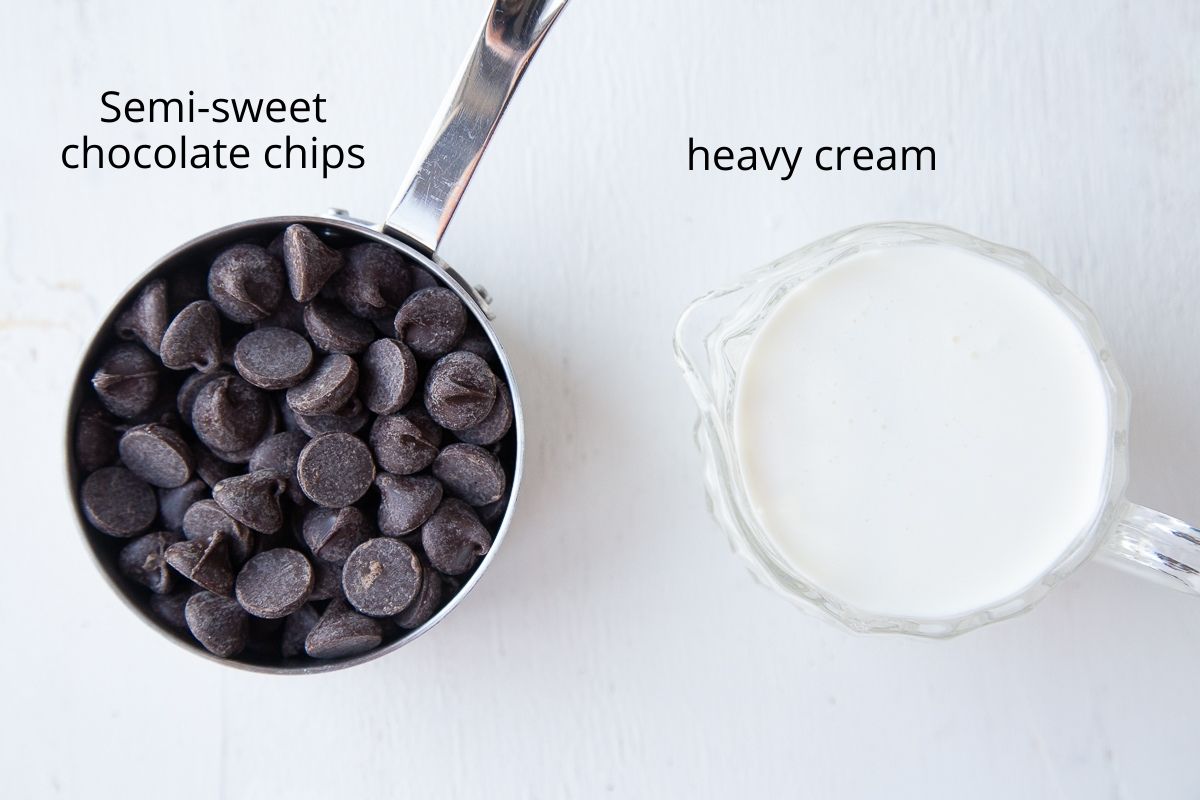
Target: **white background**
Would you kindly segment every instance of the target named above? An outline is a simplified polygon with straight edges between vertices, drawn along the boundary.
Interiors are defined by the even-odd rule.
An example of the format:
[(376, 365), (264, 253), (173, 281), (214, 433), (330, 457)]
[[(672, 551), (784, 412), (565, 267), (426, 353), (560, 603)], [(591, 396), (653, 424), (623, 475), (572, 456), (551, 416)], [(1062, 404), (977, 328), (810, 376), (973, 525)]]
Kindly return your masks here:
[[(1191, 798), (1200, 793), (1195, 721), (1200, 713), (1200, 601), (1098, 566), (1086, 566), (1030, 614), (947, 643), (854, 637), (797, 611), (751, 581), (705, 512), (689, 397), (670, 355), (673, 321), (692, 297), (828, 232), (866, 221), (906, 217), (943, 223), (1035, 253), (1097, 311), (1134, 391), (1132, 498), (1184, 518), (1199, 519), (1200, 271), (1200, 7), (1190, 2), (766, 2), (575, 0), (549, 38), (510, 109), (442, 247), (446, 260), (491, 289), (525, 400), (529, 439), (526, 487), (506, 546), (474, 594), (443, 625), (411, 647), (358, 669), (306, 679), (242, 674), (196, 658), (151, 632), (104, 587), (81, 546), (60, 478), (63, 404), (81, 347), (125, 286), (168, 248), (227, 221), (341, 205), (376, 220), (384, 211), (484, 11), (479, 1), (109, 3), (28, 1), (7, 7), (1, 33), (3, 195), (0, 204), (0, 380), (3, 384), (3, 557), (0, 561), (0, 791), (11, 797), (752, 797)], [(322, 177), (310, 171), (66, 171), (58, 151), (86, 134), (110, 142), (164, 141), (181, 134), (263, 145), (288, 133), (366, 146), (367, 168)], [(687, 137), (712, 145), (934, 145), (934, 173), (799, 173), (795, 176), (687, 172)], [(327, 96), (326, 126), (100, 125), (100, 92), (148, 96)]]

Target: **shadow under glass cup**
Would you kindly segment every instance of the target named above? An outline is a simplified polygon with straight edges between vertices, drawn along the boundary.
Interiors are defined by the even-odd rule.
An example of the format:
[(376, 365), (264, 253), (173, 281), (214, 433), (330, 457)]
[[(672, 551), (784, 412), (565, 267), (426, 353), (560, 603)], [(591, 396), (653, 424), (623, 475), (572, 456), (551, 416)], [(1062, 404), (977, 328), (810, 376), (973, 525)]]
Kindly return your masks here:
[[(1127, 499), (1129, 391), (1089, 310), (1029, 255), (944, 227), (913, 223), (883, 223), (851, 229), (820, 240), (698, 300), (685, 311), (676, 330), (675, 354), (701, 411), (697, 432), (712, 512), (758, 579), (806, 609), (819, 609), (852, 630), (948, 637), (1024, 611), (1093, 554), (1177, 588), (1199, 592), (1200, 536), (1190, 525), (1130, 503)], [(923, 318), (956, 294), (948, 286), (964, 278), (962, 264), (974, 264), (994, 283), (977, 289), (976, 303), (998, 321), (999, 343), (1026, 336), (1022, 357), (1051, 384), (1072, 385), (1052, 353), (1076, 353), (1092, 416), (1073, 420), (1072, 397), (1060, 397), (1058, 424), (1072, 426), (1082, 447), (1052, 457), (1048, 443), (1039, 464), (1038, 426), (1057, 422), (1040, 413), (1040, 385), (1005, 387), (986, 357), (962, 348), (962, 362), (979, 381), (973, 394), (948, 380), (926, 386), (906, 375), (955, 375), (944, 362), (960, 338), (947, 336), (944, 350), (922, 349), (920, 329), (951, 329)], [(982, 443), (920, 439), (946, 414), (948, 431), (957, 411), (976, 420)], [(922, 262), (945, 258), (948, 271), (912, 293), (904, 281)], [(873, 318), (909, 323), (875, 331), (878, 352), (856, 352), (850, 343)], [(908, 463), (890, 456), (907, 433), (916, 444), (910, 470), (887, 481), (887, 469)], [(1044, 507), (1067, 526), (1002, 527)], [(1053, 507), (1061, 492), (1055, 481), (1077, 479), (1076, 508)], [(1004, 440), (1006, 432), (1027, 446), (1025, 463), (1044, 468), (1042, 482), (1011, 455), (1019, 445)], [(917, 409), (916, 415), (871, 416), (870, 393), (891, 408)], [(905, 514), (873, 519), (888, 491), (896, 495)], [(864, 278), (869, 263), (892, 270), (898, 280), (889, 286)], [(921, 460), (932, 453), (967, 454), (961, 481), (951, 462)], [(1002, 308), (999, 295), (1011, 290), (1039, 308)], [(1058, 343), (1034, 323), (1038, 315), (1063, 337)], [(961, 587), (960, 597), (937, 597), (940, 587)], [(940, 542), (929, 530), (940, 525), (947, 535)], [(811, 325), (806, 317), (829, 320), (829, 326)], [(830, 410), (813, 399), (848, 406)], [(791, 459), (786, 446), (802, 447)], [(1058, 433), (1047, 427), (1046, 443)], [(836, 450), (818, 450), (832, 440)]]

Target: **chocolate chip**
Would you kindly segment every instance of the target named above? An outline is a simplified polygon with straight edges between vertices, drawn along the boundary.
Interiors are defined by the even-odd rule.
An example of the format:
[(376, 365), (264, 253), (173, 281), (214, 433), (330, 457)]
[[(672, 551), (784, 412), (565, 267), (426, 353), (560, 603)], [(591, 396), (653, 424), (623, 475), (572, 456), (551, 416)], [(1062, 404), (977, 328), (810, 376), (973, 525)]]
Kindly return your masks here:
[(496, 352), (488, 338), (481, 331), (473, 330), (467, 333), (457, 344), (454, 349), (472, 353), (487, 361), (491, 367), (499, 367), (499, 361)]
[(115, 426), (116, 422), (90, 400), (87, 405), (78, 412), (74, 442), (74, 451), (77, 463), (83, 472), (92, 472), (104, 466), (111, 465), (117, 458), (117, 445), (119, 437)]
[(335, 508), (351, 505), (362, 497), (370, 487), (375, 475), (375, 467), (370, 451), (363, 442), (350, 434), (340, 433), (327, 433), (313, 438), (300, 453), (297, 465), (298, 480), (304, 493), (318, 505)]
[(92, 377), (92, 384), (99, 399), (107, 410), (119, 417), (129, 419), (147, 411), (153, 404), (158, 392), (159, 375), (154, 356), (137, 343), (121, 343), (108, 351)]
[(181, 540), (177, 533), (163, 531), (145, 534), (133, 540), (122, 548), (118, 557), (118, 569), (126, 577), (158, 594), (166, 594), (172, 590), (174, 578), (164, 556), (165, 550), (171, 545)]
[(295, 423), (300, 430), (312, 437), (331, 432), (356, 433), (366, 424), (369, 414), (365, 406), (357, 396), (353, 396), (344, 406), (331, 414), (305, 415), (294, 414)]
[(268, 437), (257, 445), (249, 461), (248, 467), (251, 472), (262, 470), (271, 470), (287, 482), (288, 495), (295, 503), (303, 503), (305, 498), (296, 480), (296, 464), (300, 452), (309, 439), (305, 433), (298, 431), (288, 431)]
[(292, 548), (280, 547), (262, 552), (250, 559), (237, 575), (235, 592), (237, 600), (247, 612), (257, 617), (268, 619), (276, 619), (284, 617), (299, 609), (307, 600), (313, 586), (314, 576), (310, 562), (300, 553)]
[(250, 332), (239, 340), (234, 351), (234, 365), (241, 376), (251, 384), (263, 389), (275, 390), (289, 388), (297, 384), (308, 374), (313, 362), (313, 354), (309, 343), (299, 334), (284, 328), (266, 327)]
[(255, 542), (252, 531), (245, 525), (235, 519), (226, 512), (211, 498), (204, 498), (193, 503), (184, 514), (182, 525), (183, 534), (189, 540), (208, 540), (218, 533), (225, 535), (232, 564), (243, 564), (250, 556), (254, 548)]
[(220, 377), (232, 375), (233, 373), (224, 369), (218, 369), (208, 373), (195, 372), (190, 374), (184, 381), (179, 390), (176, 397), (176, 406), (182, 422), (190, 428), (192, 425), (192, 412), (195, 399), (207, 383)]
[(374, 328), (369, 322), (351, 315), (332, 302), (318, 299), (312, 301), (305, 307), (304, 316), (305, 327), (315, 346), (324, 352), (351, 354), (362, 352), (375, 338)]
[(305, 654), (305, 641), (312, 629), (317, 624), (320, 615), (311, 605), (305, 604), (287, 617), (284, 623), (281, 640), (281, 653), (284, 658), (294, 658)]
[(227, 537), (224, 532), (218, 532), (205, 539), (185, 540), (172, 544), (166, 548), (164, 556), (168, 564), (185, 577), (203, 588), (221, 595), (230, 595), (233, 585), (233, 572), (229, 557)]
[(411, 268), (411, 272), (414, 292), (424, 289), (443, 286), (440, 278), (429, 272), (424, 268), (414, 264)]
[(255, 446), (266, 431), (270, 418), (270, 404), (262, 392), (237, 376), (230, 375), (220, 377), (207, 383), (199, 391), (192, 406), (192, 425), (199, 439), (220, 457)]
[(507, 386), (502, 382), (498, 380), (496, 401), (492, 409), (484, 420), (475, 426), (455, 433), (456, 437), (466, 443), (477, 445), (491, 445), (503, 438), (511, 427), (514, 417), (511, 396)]
[(238, 469), (231, 463), (223, 460), (201, 443), (194, 443), (192, 448), (195, 465), (194, 473), (202, 479), (210, 488), (221, 481), (238, 473)]
[(194, 478), (181, 486), (157, 490), (159, 516), (164, 527), (173, 531), (180, 531), (187, 511), (193, 504), (209, 496), (209, 486), (199, 478)]
[(451, 351), (465, 332), (467, 319), (466, 311), (458, 297), (450, 290), (441, 286), (417, 290), (402, 305), (395, 317), (396, 336), (413, 350), (416, 355), (428, 359), (437, 358)]
[(378, 417), (371, 429), (369, 441), (378, 464), (385, 471), (400, 475), (416, 473), (429, 466), (437, 455), (442, 438), (441, 428), (422, 411), (414, 409), (402, 414)]
[(341, 583), (341, 569), (344, 562), (334, 563), (316, 560), (313, 564), (315, 574), (314, 585), (310, 598), (312, 602), (333, 599), (344, 599), (344, 594)]
[(222, 509), (236, 520), (256, 531), (269, 534), (278, 531), (283, 525), (283, 517), (279, 497), (286, 489), (286, 481), (270, 470), (261, 470), (244, 475), (240, 475), (225, 479), (213, 487), (213, 498)]
[(232, 599), (209, 592), (198, 592), (189, 598), (185, 606), (185, 617), (189, 631), (208, 651), (222, 658), (234, 657), (244, 649), (247, 639), (249, 618), (243, 609)]
[(394, 316), (400, 306), (412, 291), (412, 278), (406, 259), (393, 248), (377, 243), (363, 243), (352, 247), (345, 251), (345, 265), (334, 281), (338, 296), (344, 306), (356, 316), (368, 319)]
[(476, 511), (481, 521), (486, 525), (490, 526), (500, 521), (506, 513), (511, 493), (511, 486), (500, 499), (496, 501), (477, 508)]
[(361, 613), (376, 617), (391, 616), (405, 610), (416, 596), (422, 579), (421, 563), (411, 548), (398, 540), (380, 537), (364, 542), (351, 553), (343, 569), (343, 586), (348, 601)]
[(180, 630), (187, 630), (185, 611), (186, 603), (193, 593), (190, 585), (176, 591), (163, 595), (155, 594), (151, 596), (149, 604), (152, 611), (156, 617), (172, 628)]
[(410, 630), (418, 628), (427, 622), (442, 607), (443, 583), (441, 576), (427, 564), (422, 563), (422, 579), (420, 591), (408, 607), (394, 618), (394, 622), (402, 629)]
[(201, 300), (191, 303), (178, 313), (167, 328), (161, 341), (160, 355), (165, 366), (174, 370), (196, 369), (202, 372), (211, 372), (219, 368), (222, 360), (222, 351), (219, 313), (213, 303)]
[(114, 327), (117, 336), (123, 339), (140, 341), (148, 350), (157, 355), (160, 351), (160, 344), (167, 326), (168, 316), (167, 288), (165, 280), (160, 279), (149, 282), (142, 290), (134, 301), (117, 319)]
[(282, 233), (282, 256), (286, 269), (291, 295), (298, 302), (307, 302), (316, 296), (328, 279), (342, 268), (343, 256), (323, 243), (317, 235), (303, 225), (293, 224)]
[(391, 414), (398, 411), (407, 404), (414, 394), (417, 383), (417, 362), (410, 349), (402, 343), (393, 339), (378, 339), (369, 346), (362, 358), (362, 373), (361, 377), (363, 398), (367, 407), (376, 414)]
[(324, 358), (305, 381), (287, 390), (287, 403), (296, 414), (313, 415), (333, 413), (344, 405), (354, 393), (358, 383), (359, 371), (355, 359), (343, 354), (331, 354)]
[(443, 497), (443, 486), (437, 479), (425, 475), (411, 476), (398, 476), (382, 472), (375, 481), (380, 493), (381, 500), (377, 518), (380, 532), (389, 536), (400, 536), (418, 529), (437, 509)]
[(310, 510), (305, 516), (302, 528), (302, 538), (315, 557), (326, 562), (343, 563), (354, 549), (373, 535), (373, 528), (359, 509), (349, 506), (344, 508), (332, 509), (317, 507)]
[(458, 351), (442, 357), (431, 368), (425, 386), (425, 405), (431, 417), (443, 427), (453, 431), (467, 430), (479, 425), (487, 418), (496, 402), (497, 380), (494, 374), (484, 361), (474, 354)]
[(236, 322), (247, 324), (266, 318), (276, 309), (284, 293), (285, 276), (282, 265), (262, 247), (250, 244), (239, 244), (224, 250), (214, 261), (208, 275), (208, 291), (211, 299), (225, 316)]
[(153, 522), (157, 513), (157, 505), (153, 489), (127, 469), (123, 467), (114, 466), (101, 468), (92, 473), (84, 480), (81, 490), (81, 506), (88, 521), (101, 532), (118, 537), (131, 537), (148, 529)]
[(191, 451), (187, 444), (179, 434), (164, 425), (150, 423), (133, 427), (124, 433), (119, 442), (120, 457), (124, 465), (138, 477), (156, 487), (171, 488), (182, 486), (191, 478), (193, 463)]
[(377, 647), (383, 638), (379, 622), (355, 611), (344, 600), (334, 599), (309, 634), (305, 642), (305, 651), (314, 658), (337, 658), (361, 654)]
[(421, 539), (423, 548), (432, 565), (439, 571), (448, 575), (459, 575), (470, 571), (482, 556), (490, 549), (492, 538), (469, 505), (456, 498), (445, 499), (439, 508), (421, 529)]
[(497, 501), (503, 496), (506, 486), (506, 478), (504, 470), (498, 459), (491, 453), (479, 446), (462, 443), (447, 445), (439, 454), (432, 466), (432, 472), (445, 486), (450, 493), (459, 497), (472, 506), (482, 506)]

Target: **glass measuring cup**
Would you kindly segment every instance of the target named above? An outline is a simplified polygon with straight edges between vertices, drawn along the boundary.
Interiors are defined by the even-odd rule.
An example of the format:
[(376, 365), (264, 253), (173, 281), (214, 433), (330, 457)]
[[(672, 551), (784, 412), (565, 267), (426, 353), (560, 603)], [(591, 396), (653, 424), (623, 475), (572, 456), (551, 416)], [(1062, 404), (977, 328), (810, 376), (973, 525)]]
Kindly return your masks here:
[[(1028, 254), (993, 244), (943, 226), (897, 222), (862, 226), (829, 236), (745, 276), (735, 285), (709, 293), (688, 307), (678, 324), (675, 340), (676, 357), (701, 412), (695, 435), (704, 459), (706, 484), (713, 515), (729, 535), (734, 549), (760, 581), (807, 609), (821, 610), (853, 631), (896, 632), (932, 637), (951, 636), (1025, 611), (1086, 560), (1094, 556), (1175, 588), (1200, 594), (1200, 531), (1178, 520), (1130, 502), (1125, 495), (1128, 478), (1129, 388), (1111, 357), (1093, 313)], [(864, 251), (917, 245), (959, 248), (1019, 272), (1038, 284), (1082, 334), (1102, 375), (1108, 410), (1103, 489), (1089, 525), (1078, 533), (1066, 550), (1031, 583), (993, 604), (944, 618), (908, 618), (870, 612), (845, 602), (799, 574), (763, 529), (750, 503), (737, 452), (734, 405), (739, 376), (757, 332), (790, 291), (850, 257)]]

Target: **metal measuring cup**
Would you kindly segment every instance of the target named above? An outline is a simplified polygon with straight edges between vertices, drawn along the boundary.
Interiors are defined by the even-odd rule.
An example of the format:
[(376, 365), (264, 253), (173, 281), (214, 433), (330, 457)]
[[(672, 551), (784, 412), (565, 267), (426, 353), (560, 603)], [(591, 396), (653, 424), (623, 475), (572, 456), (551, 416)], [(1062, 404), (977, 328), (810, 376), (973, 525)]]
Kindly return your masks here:
[[(481, 31), (433, 121), (401, 189), (384, 222), (377, 225), (358, 220), (337, 209), (328, 216), (284, 216), (255, 219), (222, 227), (191, 240), (160, 259), (122, 296), (104, 320), (86, 352), (76, 377), (67, 418), (67, 474), (71, 498), (85, 541), (112, 588), (144, 621), (195, 653), (227, 665), (260, 672), (281, 674), (325, 672), (357, 665), (389, 653), (416, 639), (446, 617), (464, 599), (493, 560), (510, 524), (520, 484), (524, 458), (524, 426), (519, 391), (506, 354), (492, 326), (488, 293), (471, 285), (436, 255), (436, 250), (465, 189), (523, 73), (567, 0), (493, 0)], [(129, 582), (118, 572), (117, 557), (122, 541), (94, 532), (82, 513), (77, 492), (82, 479), (74, 451), (74, 424), (88, 388), (91, 368), (115, 339), (112, 332), (116, 318), (150, 280), (204, 270), (223, 249), (240, 242), (268, 243), (290, 224), (305, 224), (332, 247), (361, 242), (376, 242), (394, 249), (456, 294), (490, 341), (511, 394), (514, 416), (509, 457), (510, 498), (491, 548), (458, 592), (426, 623), (386, 645), (360, 655), (327, 661), (309, 660), (276, 663), (216, 658), (184, 633), (170, 627), (150, 610), (147, 597), (130, 591)]]

